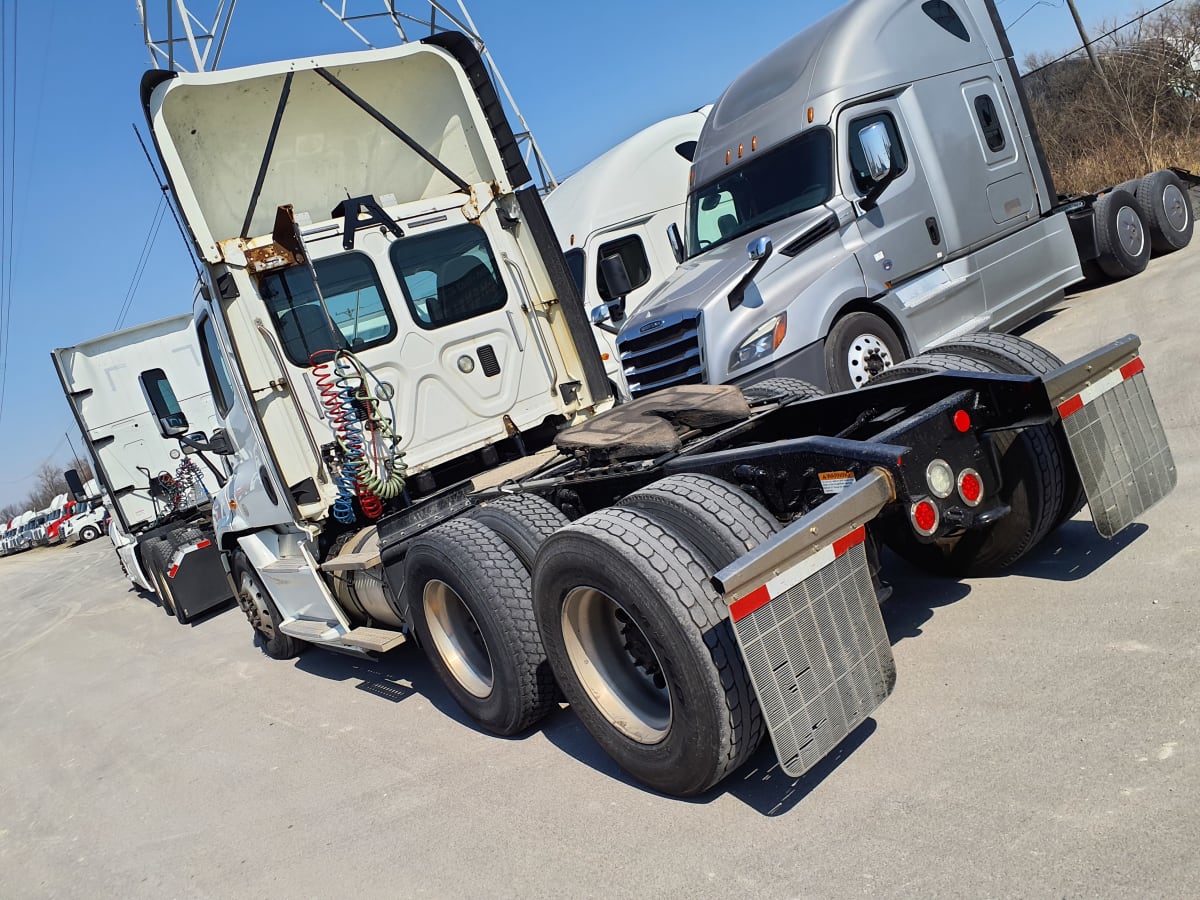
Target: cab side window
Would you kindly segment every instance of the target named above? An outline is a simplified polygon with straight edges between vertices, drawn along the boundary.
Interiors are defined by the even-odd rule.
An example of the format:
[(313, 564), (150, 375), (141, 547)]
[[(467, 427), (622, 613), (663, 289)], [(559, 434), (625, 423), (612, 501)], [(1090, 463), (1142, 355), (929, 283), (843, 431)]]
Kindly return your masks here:
[(198, 339), (202, 361), (214, 402), (221, 417), (226, 417), (233, 405), (234, 399), (232, 387), (228, 372), (219, 351), (213, 322), (209, 316), (205, 314), (198, 326)]
[(892, 158), (896, 166), (896, 176), (904, 173), (908, 165), (907, 155), (893, 116), (887, 112), (877, 112), (852, 121), (849, 127), (849, 160), (854, 184), (859, 193), (866, 194), (874, 184), (859, 136), (864, 129), (876, 123), (882, 123), (885, 127), (891, 150)]

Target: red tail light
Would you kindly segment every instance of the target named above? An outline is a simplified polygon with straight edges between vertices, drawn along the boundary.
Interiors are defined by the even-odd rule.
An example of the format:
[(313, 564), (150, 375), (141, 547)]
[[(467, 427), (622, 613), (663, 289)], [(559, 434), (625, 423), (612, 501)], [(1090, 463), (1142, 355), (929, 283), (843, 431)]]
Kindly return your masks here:
[(910, 519), (915, 530), (923, 536), (929, 536), (936, 532), (939, 524), (940, 517), (937, 506), (927, 499), (914, 503), (910, 508)]
[(981, 478), (975, 470), (967, 468), (959, 474), (957, 481), (958, 492), (964, 503), (971, 507), (978, 506), (983, 498), (983, 487)]

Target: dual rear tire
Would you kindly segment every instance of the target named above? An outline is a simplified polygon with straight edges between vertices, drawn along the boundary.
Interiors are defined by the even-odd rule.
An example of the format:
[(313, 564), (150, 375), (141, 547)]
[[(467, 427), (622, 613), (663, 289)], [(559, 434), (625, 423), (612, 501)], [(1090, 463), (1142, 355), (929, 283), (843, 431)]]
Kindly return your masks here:
[(686, 797), (710, 788), (744, 762), (762, 741), (764, 723), (720, 596), (709, 582), (714, 573), (775, 532), (777, 524), (756, 501), (737, 489), (707, 476), (680, 475), (666, 478), (624, 499), (621, 506), (598, 511), (571, 523), (547, 501), (527, 495), (486, 504), (415, 539), (407, 553), (405, 594), (414, 628), (435, 672), (460, 706), (484, 729), (501, 735), (520, 734), (553, 709), (563, 694), (596, 741), (624, 770), (651, 789)]

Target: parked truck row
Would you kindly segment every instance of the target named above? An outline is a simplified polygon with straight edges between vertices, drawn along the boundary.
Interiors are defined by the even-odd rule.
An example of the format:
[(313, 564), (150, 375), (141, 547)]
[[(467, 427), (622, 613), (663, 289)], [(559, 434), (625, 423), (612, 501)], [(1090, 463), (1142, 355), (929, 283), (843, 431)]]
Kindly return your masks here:
[[(619, 404), (594, 326), (477, 51), (452, 33), (395, 48), (189, 75), (154, 71), (143, 78), (142, 97), (154, 143), (204, 272), (186, 333), (198, 357), (177, 373), (134, 341), (112, 403), (78, 347), (55, 352), (56, 365), (129, 543), (122, 550), (127, 571), (165, 598), (182, 590), (237, 600), (265, 653), (283, 660), (314, 646), (369, 657), (415, 639), (451, 695), (479, 727), (504, 736), (527, 730), (565, 699), (606, 753), (641, 783), (674, 796), (701, 793), (735, 770), (769, 734), (783, 771), (802, 775), (852, 731), (891, 693), (897, 674), (878, 605), (891, 591), (879, 568), (883, 546), (937, 575), (1004, 571), (1086, 504), (1101, 535), (1114, 536), (1175, 485), (1175, 469), (1132, 335), (1068, 364), (1028, 341), (948, 323), (957, 297), (986, 304), (976, 327), (1002, 328), (1078, 277), (1105, 198), (1056, 207), (993, 4), (979, 0), (926, 3), (856, 0), (741, 76), (708, 114), (695, 149), (680, 255), (690, 259), (619, 328), (621, 371), (636, 399)], [(906, 342), (882, 365), (884, 341), (856, 340), (871, 382), (857, 385), (850, 357), (812, 336), (837, 324), (787, 300), (816, 294), (862, 315), (899, 326)], [(120, 507), (187, 456), (212, 476), (207, 498), (155, 505), (138, 520)], [(133, 423), (179, 455), (144, 466), (148, 478), (117, 487), (118, 424)], [(613, 326), (634, 286), (623, 253), (599, 254), (605, 326)], [(878, 47), (870, 78), (837, 63), (846, 48)], [(936, 133), (961, 170), (939, 167), (929, 140)], [(981, 177), (990, 190), (951, 202)], [(795, 374), (855, 390), (825, 391)]]

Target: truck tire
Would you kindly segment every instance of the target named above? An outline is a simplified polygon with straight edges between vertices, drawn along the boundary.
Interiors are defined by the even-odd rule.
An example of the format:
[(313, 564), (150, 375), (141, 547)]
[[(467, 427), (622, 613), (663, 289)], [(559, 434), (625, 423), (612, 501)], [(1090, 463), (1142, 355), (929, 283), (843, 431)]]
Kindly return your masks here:
[(535, 556), (543, 541), (557, 530), (569, 523), (569, 519), (556, 507), (548, 501), (534, 494), (522, 493), (488, 501), (470, 510), (466, 515), (494, 531), (513, 551), (527, 572), (531, 572)]
[(89, 524), (85, 526), (80, 530), (79, 537), (80, 541), (85, 543), (95, 539), (99, 536), (100, 533), (97, 527)]
[(793, 378), (779, 377), (766, 379), (743, 387), (742, 392), (747, 402), (753, 405), (761, 403), (783, 403), (799, 399), (806, 399), (824, 395), (823, 391), (808, 382)]
[(1169, 170), (1161, 170), (1145, 176), (1139, 184), (1136, 194), (1139, 210), (1150, 234), (1152, 249), (1155, 254), (1167, 254), (1188, 246), (1193, 235), (1194, 219), (1186, 188), (1176, 174)]
[(637, 510), (674, 535), (685, 540), (707, 560), (714, 574), (769, 538), (779, 529), (778, 523), (760, 503), (741, 490), (715, 477), (695, 474), (677, 474), (660, 480), (621, 499), (620, 508)]
[(853, 312), (838, 320), (831, 328), (824, 347), (826, 370), (830, 388), (834, 392), (856, 389), (867, 383), (871, 377), (903, 360), (906, 355), (902, 341), (891, 326), (878, 316), (867, 312)]
[(674, 796), (692, 796), (707, 790), (740, 766), (759, 745), (765, 726), (728, 619), (727, 607), (710, 583), (712, 567), (691, 545), (638, 510), (616, 507), (593, 512), (560, 530), (545, 542), (535, 562), (534, 597), (537, 619), (554, 672), (577, 715), (604, 751), (633, 777), (650, 788)]
[(1138, 202), (1134, 195), (1124, 190), (1116, 189), (1097, 199), (1093, 209), (1096, 239), (1099, 252), (1097, 262), (1102, 271), (1111, 279), (1122, 279), (1142, 272), (1148, 264), (1151, 253), (1151, 245), (1146, 226), (1138, 207)]
[(525, 731), (557, 706), (557, 689), (534, 618), (529, 575), (513, 549), (496, 532), (479, 522), (463, 516), (437, 527), (412, 540), (405, 562), (405, 597), (416, 634), (438, 677), (461, 707), (482, 729), (507, 737)]
[(245, 554), (240, 550), (235, 552), (231, 564), (231, 569), (239, 605), (262, 643), (264, 653), (270, 658), (284, 660), (298, 657), (306, 648), (305, 643), (280, 631), (282, 617), (275, 603)]
[[(1014, 335), (981, 332), (964, 335), (936, 348), (937, 352), (946, 352), (974, 358), (993, 366), (993, 371), (1022, 375), (1044, 375), (1061, 367), (1063, 363), (1059, 357), (1036, 343)], [(1062, 510), (1053, 528), (1070, 519), (1083, 508), (1086, 501), (1083, 485), (1061, 422), (1051, 428), (1063, 463), (1064, 479), (1064, 500)]]
[(173, 615), (173, 609), (167, 588), (164, 585), (164, 577), (170, 554), (166, 538), (155, 538), (143, 543), (141, 547), (141, 555), (144, 571), (154, 589), (156, 602), (167, 615)]
[[(931, 543), (920, 542), (913, 533), (906, 517), (894, 516), (884, 521), (884, 540), (895, 553), (927, 572), (955, 577), (994, 574), (1015, 563), (1030, 550), (1056, 525), (1062, 512), (1066, 485), (1065, 466), (1052, 430), (1044, 425), (993, 434), (993, 445), (1000, 464), (1001, 482), (1000, 499), (1010, 507), (1010, 513), (987, 527)], [(1000, 365), (938, 350), (917, 356), (887, 373), (888, 381), (909, 375), (942, 371), (997, 372)]]

